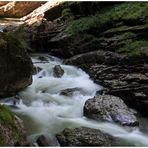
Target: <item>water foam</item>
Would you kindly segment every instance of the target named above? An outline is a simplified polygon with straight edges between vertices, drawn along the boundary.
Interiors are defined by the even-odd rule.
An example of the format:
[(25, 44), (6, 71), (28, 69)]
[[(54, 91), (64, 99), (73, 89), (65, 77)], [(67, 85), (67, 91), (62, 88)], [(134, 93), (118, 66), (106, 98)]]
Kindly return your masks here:
[[(41, 61), (42, 58), (39, 59), (37, 54), (32, 59), (36, 67), (39, 67), (43, 69), (37, 74), (33, 76), (33, 83), (27, 88), (23, 91), (18, 94), (22, 99), (17, 105), (18, 109), (14, 109), (15, 112), (26, 118), (24, 118), (26, 124), (36, 126), (33, 131), (32, 126), (28, 127), (29, 135), (32, 136), (43, 133), (52, 136), (60, 132), (66, 128), (70, 128), (79, 127), (83, 126), (102, 130), (103, 131), (112, 135), (112, 136), (120, 138), (133, 145), (138, 146), (148, 146), (148, 139), (145, 135), (138, 131), (130, 132), (118, 125), (111, 123), (101, 123), (88, 119), (83, 116), (83, 108), (86, 100), (95, 96), (96, 92), (102, 88), (102, 87), (94, 83), (85, 72), (78, 68), (73, 66), (63, 65), (61, 60), (57, 58), (46, 55), (42, 55), (46, 61)], [(84, 93), (79, 92), (72, 96), (66, 96), (60, 95), (60, 91), (69, 88), (80, 88)], [(61, 78), (57, 78), (53, 77), (53, 67), (58, 64), (60, 64), (65, 73)], [(29, 123), (28, 117), (31, 121)]]

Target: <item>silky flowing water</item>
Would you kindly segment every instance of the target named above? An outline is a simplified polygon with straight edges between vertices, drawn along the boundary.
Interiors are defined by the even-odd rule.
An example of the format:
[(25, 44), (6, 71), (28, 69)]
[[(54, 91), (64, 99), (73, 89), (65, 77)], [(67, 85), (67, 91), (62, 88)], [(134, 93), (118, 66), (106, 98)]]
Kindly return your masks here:
[[(32, 60), (35, 66), (43, 69), (33, 76), (33, 83), (27, 88), (18, 94), (18, 96), (20, 99), (12, 110), (20, 116), (24, 120), (25, 126), (27, 130), (28, 140), (33, 141), (40, 135), (46, 135), (50, 140), (54, 139), (55, 135), (59, 133), (65, 129), (65, 128), (86, 127), (98, 129), (120, 139), (125, 145), (140, 146), (148, 146), (148, 139), (147, 135), (137, 130), (130, 132), (126, 129), (120, 126), (113, 123), (109, 123), (105, 122), (104, 123), (91, 120), (83, 116), (83, 108), (86, 100), (94, 97), (97, 91), (102, 89), (102, 87), (94, 83), (85, 72), (80, 69), (76, 67), (62, 64), (62, 60), (59, 59), (46, 54), (42, 54), (38, 55), (37, 54), (32, 56)], [(64, 74), (61, 78), (57, 78), (53, 76), (53, 69), (55, 65), (61, 65), (62, 69), (64, 70)], [(61, 91), (70, 88), (78, 88), (81, 90), (76, 92), (71, 96), (65, 96), (60, 94)], [(55, 142), (54, 145), (58, 145)]]

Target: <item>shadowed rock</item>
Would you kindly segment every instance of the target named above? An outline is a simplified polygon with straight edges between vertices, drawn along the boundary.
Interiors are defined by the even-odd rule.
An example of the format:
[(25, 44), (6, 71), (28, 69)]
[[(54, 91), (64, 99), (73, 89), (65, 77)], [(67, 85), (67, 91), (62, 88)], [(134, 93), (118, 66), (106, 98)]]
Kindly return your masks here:
[(0, 97), (7, 97), (15, 95), (17, 92), (23, 89), (32, 83), (32, 72), (33, 66), (30, 58), (26, 50), (27, 46), (25, 41), (19, 35), (19, 29), (18, 31), (13, 33), (9, 33), (1, 34), (0, 37), (0, 43), (1, 41), (0, 48), (0, 79)]

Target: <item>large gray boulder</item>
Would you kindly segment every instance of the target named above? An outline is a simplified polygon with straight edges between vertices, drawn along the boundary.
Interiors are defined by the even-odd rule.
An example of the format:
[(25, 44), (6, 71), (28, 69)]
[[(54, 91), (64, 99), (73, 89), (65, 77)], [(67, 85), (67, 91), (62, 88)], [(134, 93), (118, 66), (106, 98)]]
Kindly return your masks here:
[(138, 122), (136, 116), (134, 114), (127, 106), (123, 101), (123, 100), (118, 97), (113, 96), (109, 95), (98, 95), (91, 99), (89, 99), (87, 100), (84, 107), (84, 115), (89, 118), (91, 118), (97, 120), (107, 121), (119, 123), (119, 124), (129, 126), (137, 126), (138, 124)]
[(100, 131), (101, 130), (92, 129), (84, 127), (80, 127), (82, 128), (68, 129), (66, 129), (61, 133), (57, 135), (56, 136), (61, 146), (112, 146), (114, 145), (114, 141), (113, 137), (107, 134)]

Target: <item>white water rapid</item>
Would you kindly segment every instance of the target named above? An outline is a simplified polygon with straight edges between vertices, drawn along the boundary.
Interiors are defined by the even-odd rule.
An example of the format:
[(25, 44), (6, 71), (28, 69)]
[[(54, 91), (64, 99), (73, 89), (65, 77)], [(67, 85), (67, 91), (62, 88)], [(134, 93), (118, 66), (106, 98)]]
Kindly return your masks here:
[[(148, 137), (139, 131), (128, 132), (127, 130), (120, 126), (112, 123), (105, 123), (93, 121), (88, 119), (83, 116), (83, 110), (84, 104), (86, 100), (95, 96), (96, 92), (102, 88), (102, 87), (94, 83), (84, 71), (73, 66), (63, 65), (61, 60), (57, 58), (47, 55), (35, 55), (31, 58), (36, 67), (40, 67), (42, 70), (37, 74), (33, 76), (33, 83), (26, 89), (18, 94), (22, 101), (16, 104), (17, 108), (12, 110), (24, 119), (25, 124), (28, 129), (28, 136), (30, 140), (34, 139), (38, 135), (42, 134), (47, 135), (51, 138), (57, 133), (61, 132), (63, 129), (68, 128), (80, 127), (83, 126), (92, 128), (99, 129), (115, 137), (117, 137), (134, 146), (148, 146)], [(61, 78), (57, 78), (53, 76), (53, 67), (56, 65), (61, 65), (62, 69), (64, 70), (64, 74)], [(69, 88), (80, 88), (81, 90), (74, 93), (74, 95), (70, 97), (62, 95), (60, 95), (60, 92)], [(45, 61), (43, 63), (38, 57), (40, 56), (44, 57)]]

